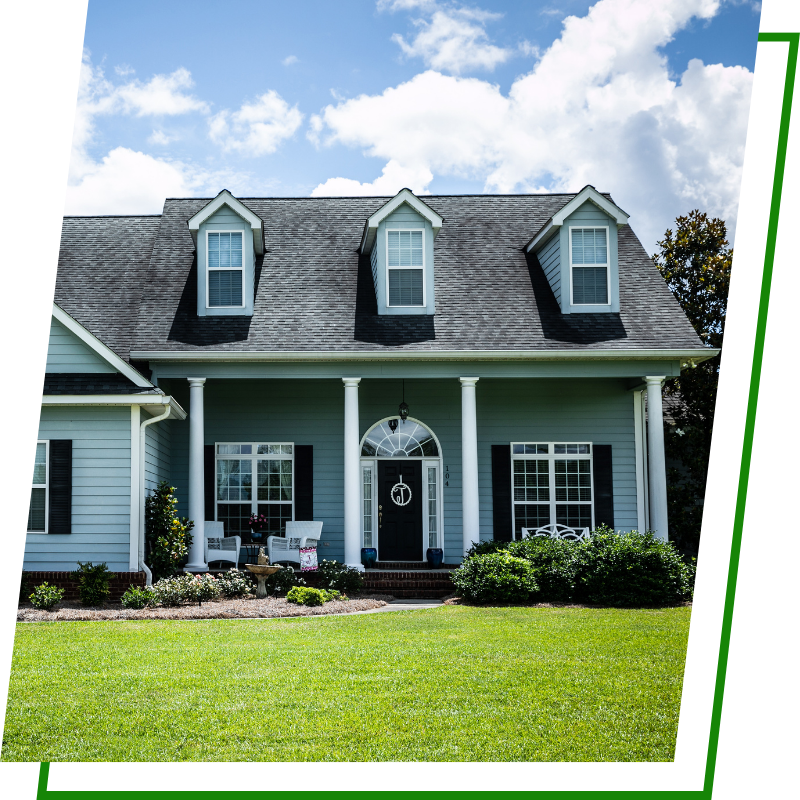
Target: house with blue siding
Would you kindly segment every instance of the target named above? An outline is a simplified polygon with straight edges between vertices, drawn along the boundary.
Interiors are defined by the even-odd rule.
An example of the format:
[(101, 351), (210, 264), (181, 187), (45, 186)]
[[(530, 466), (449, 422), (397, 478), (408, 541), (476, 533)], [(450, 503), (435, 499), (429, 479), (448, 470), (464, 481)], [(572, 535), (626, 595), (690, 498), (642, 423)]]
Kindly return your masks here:
[[(457, 563), (474, 541), (520, 538), (524, 530), (558, 522), (572, 527), (652, 530), (668, 538), (661, 394), (662, 381), (717, 353), (701, 342), (612, 198), (588, 186), (576, 194), (417, 197), (406, 188), (392, 198), (235, 198), (225, 189), (212, 199), (166, 199), (161, 215), (64, 218), (27, 532), (25, 570), (70, 571), (80, 561), (104, 561), (115, 572), (146, 572), (143, 501), (161, 479), (176, 487), (180, 513), (195, 521), (188, 570), (204, 571), (204, 522), (222, 522), (226, 533), (256, 546), (294, 520), (323, 521), (319, 555), (360, 567), (362, 547), (377, 548), (379, 562), (423, 563), (428, 548), (442, 548), (446, 563)], [(265, 531), (250, 531), (250, 514), (266, 516)]]

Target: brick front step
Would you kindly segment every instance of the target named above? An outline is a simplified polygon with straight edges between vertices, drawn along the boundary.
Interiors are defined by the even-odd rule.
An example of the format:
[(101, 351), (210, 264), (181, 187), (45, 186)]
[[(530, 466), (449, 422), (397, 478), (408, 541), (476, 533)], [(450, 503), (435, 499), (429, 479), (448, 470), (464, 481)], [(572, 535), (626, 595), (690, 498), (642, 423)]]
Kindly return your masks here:
[[(382, 562), (378, 561), (375, 565), (367, 571), (393, 570), (418, 571), (428, 571), (431, 569), (427, 562)], [(438, 568), (449, 570), (456, 569), (458, 565), (443, 564)]]
[[(24, 595), (26, 601), (34, 588), (44, 582), (65, 590), (64, 600), (77, 602), (80, 598), (77, 581), (73, 581), (69, 577), (70, 573), (66, 571), (26, 571), (24, 574), (28, 588)], [(113, 572), (109, 583), (110, 587), (109, 601), (118, 602), (131, 585), (142, 587), (145, 585), (146, 575), (142, 572)]]
[(400, 598), (440, 598), (451, 594), (455, 591), (450, 578), (450, 569), (431, 570), (427, 569), (369, 569), (364, 574), (364, 594), (385, 594)]

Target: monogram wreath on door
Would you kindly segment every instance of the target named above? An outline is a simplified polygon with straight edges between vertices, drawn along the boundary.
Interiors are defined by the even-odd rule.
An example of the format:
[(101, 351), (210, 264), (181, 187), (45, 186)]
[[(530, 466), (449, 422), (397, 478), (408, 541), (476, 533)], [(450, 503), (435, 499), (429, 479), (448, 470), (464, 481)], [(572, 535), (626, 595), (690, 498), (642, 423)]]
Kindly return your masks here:
[(402, 474), (399, 475), (400, 479), (398, 483), (393, 486), (390, 492), (390, 496), (395, 505), (404, 506), (410, 502), (412, 494), (409, 486), (404, 483), (402, 479)]

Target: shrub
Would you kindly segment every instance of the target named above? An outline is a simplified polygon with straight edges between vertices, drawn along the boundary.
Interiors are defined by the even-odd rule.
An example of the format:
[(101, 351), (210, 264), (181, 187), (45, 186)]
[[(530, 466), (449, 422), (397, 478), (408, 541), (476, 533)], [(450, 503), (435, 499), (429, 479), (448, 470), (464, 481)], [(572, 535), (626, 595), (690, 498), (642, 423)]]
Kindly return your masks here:
[(78, 582), (78, 586), (81, 604), (85, 606), (100, 606), (106, 602), (110, 593), (110, 581), (113, 574), (109, 571), (106, 562), (95, 565), (91, 562), (78, 562), (78, 570), (70, 573), (70, 579)]
[(151, 587), (139, 587), (131, 585), (127, 591), (122, 595), (121, 602), (122, 606), (129, 609), (140, 609), (156, 604), (156, 596)]
[(31, 604), (36, 608), (50, 611), (63, 600), (64, 590), (55, 586), (51, 586), (46, 582), (44, 582), (35, 588), (29, 597)]
[(499, 601), (506, 602), (523, 602), (528, 600), (539, 590), (531, 563), (524, 559), (513, 556), (506, 552), (497, 552), (472, 557), (465, 560), (451, 575), (452, 581), (463, 598), (477, 602)]
[(222, 594), (228, 597), (239, 597), (249, 595), (254, 592), (254, 583), (248, 574), (242, 572), (235, 568), (233, 568), (221, 575), (217, 579), (217, 583), (220, 588)]
[(320, 578), (320, 588), (337, 590), (345, 594), (358, 593), (362, 590), (364, 582), (359, 570), (349, 567), (334, 560), (323, 559), (318, 568), (318, 574)]
[(21, 577), (19, 593), (19, 602), (24, 602), (24, 600), (29, 598), (29, 594), (31, 589), (30, 585), (30, 576), (28, 571), (23, 571)]
[(300, 604), (308, 606), (319, 606), (326, 602), (322, 591), (312, 587), (305, 587), (295, 586), (290, 589), (286, 596), (286, 600), (291, 603)]
[(538, 536), (524, 539), (509, 543), (507, 550), (509, 554), (526, 560), (532, 565), (534, 577), (539, 587), (538, 601), (569, 601), (574, 596), (579, 544), (573, 541)]
[(218, 598), (221, 593), (221, 588), (215, 576), (211, 574), (202, 574), (194, 576), (187, 590), (187, 600), (197, 601), (200, 605), (204, 601), (208, 601)]
[(292, 588), (296, 586), (306, 586), (306, 582), (290, 565), (285, 565), (279, 570), (266, 578), (265, 584), (268, 594), (277, 595), (285, 594)]
[(339, 591), (335, 590), (328, 590), (322, 589), (321, 593), (323, 597), (323, 602), (328, 602), (334, 600), (347, 600), (346, 595), (342, 595)]
[(599, 605), (622, 606), (656, 606), (673, 605), (691, 598), (693, 589), (694, 567), (685, 563), (673, 544), (655, 538), (652, 533), (616, 533), (604, 526), (594, 531), (592, 537), (578, 545), (577, 552), (575, 598), (580, 601)]
[(174, 495), (175, 489), (163, 480), (145, 501), (145, 529), (146, 541), (149, 549), (148, 562), (155, 578), (161, 578), (176, 575), (188, 552), (192, 539), (190, 532), (195, 523), (184, 518), (178, 518), (176, 513), (177, 499)]
[(470, 557), (476, 555), (483, 555), (501, 551), (509, 548), (512, 542), (508, 542), (493, 540), (479, 542), (473, 542), (470, 548), (467, 550), (466, 557)]
[(175, 606), (187, 600), (194, 600), (193, 576), (188, 574), (182, 574), (175, 576), (162, 578), (153, 584), (152, 589), (157, 603), (164, 606)]

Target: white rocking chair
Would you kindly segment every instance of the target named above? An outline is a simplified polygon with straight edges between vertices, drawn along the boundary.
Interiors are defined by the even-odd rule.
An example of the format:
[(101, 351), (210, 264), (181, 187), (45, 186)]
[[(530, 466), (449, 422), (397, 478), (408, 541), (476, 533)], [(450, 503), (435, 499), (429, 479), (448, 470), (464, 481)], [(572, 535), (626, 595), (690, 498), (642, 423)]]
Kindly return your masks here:
[(234, 566), (238, 565), (241, 546), (241, 537), (237, 536), (229, 537), (224, 537), (224, 522), (204, 521), (205, 535), (205, 559), (206, 565), (211, 561), (220, 561), (233, 562)]
[(588, 528), (580, 528), (576, 529), (559, 523), (553, 523), (534, 529), (522, 528), (522, 534), (523, 538), (539, 536), (543, 536), (555, 539), (562, 539), (578, 541), (590, 538), (590, 533)]
[(314, 521), (286, 522), (286, 537), (272, 535), (267, 538), (268, 557), (271, 564), (285, 561), (289, 561), (300, 564), (300, 549), (310, 547), (316, 548), (321, 535), (323, 523)]

